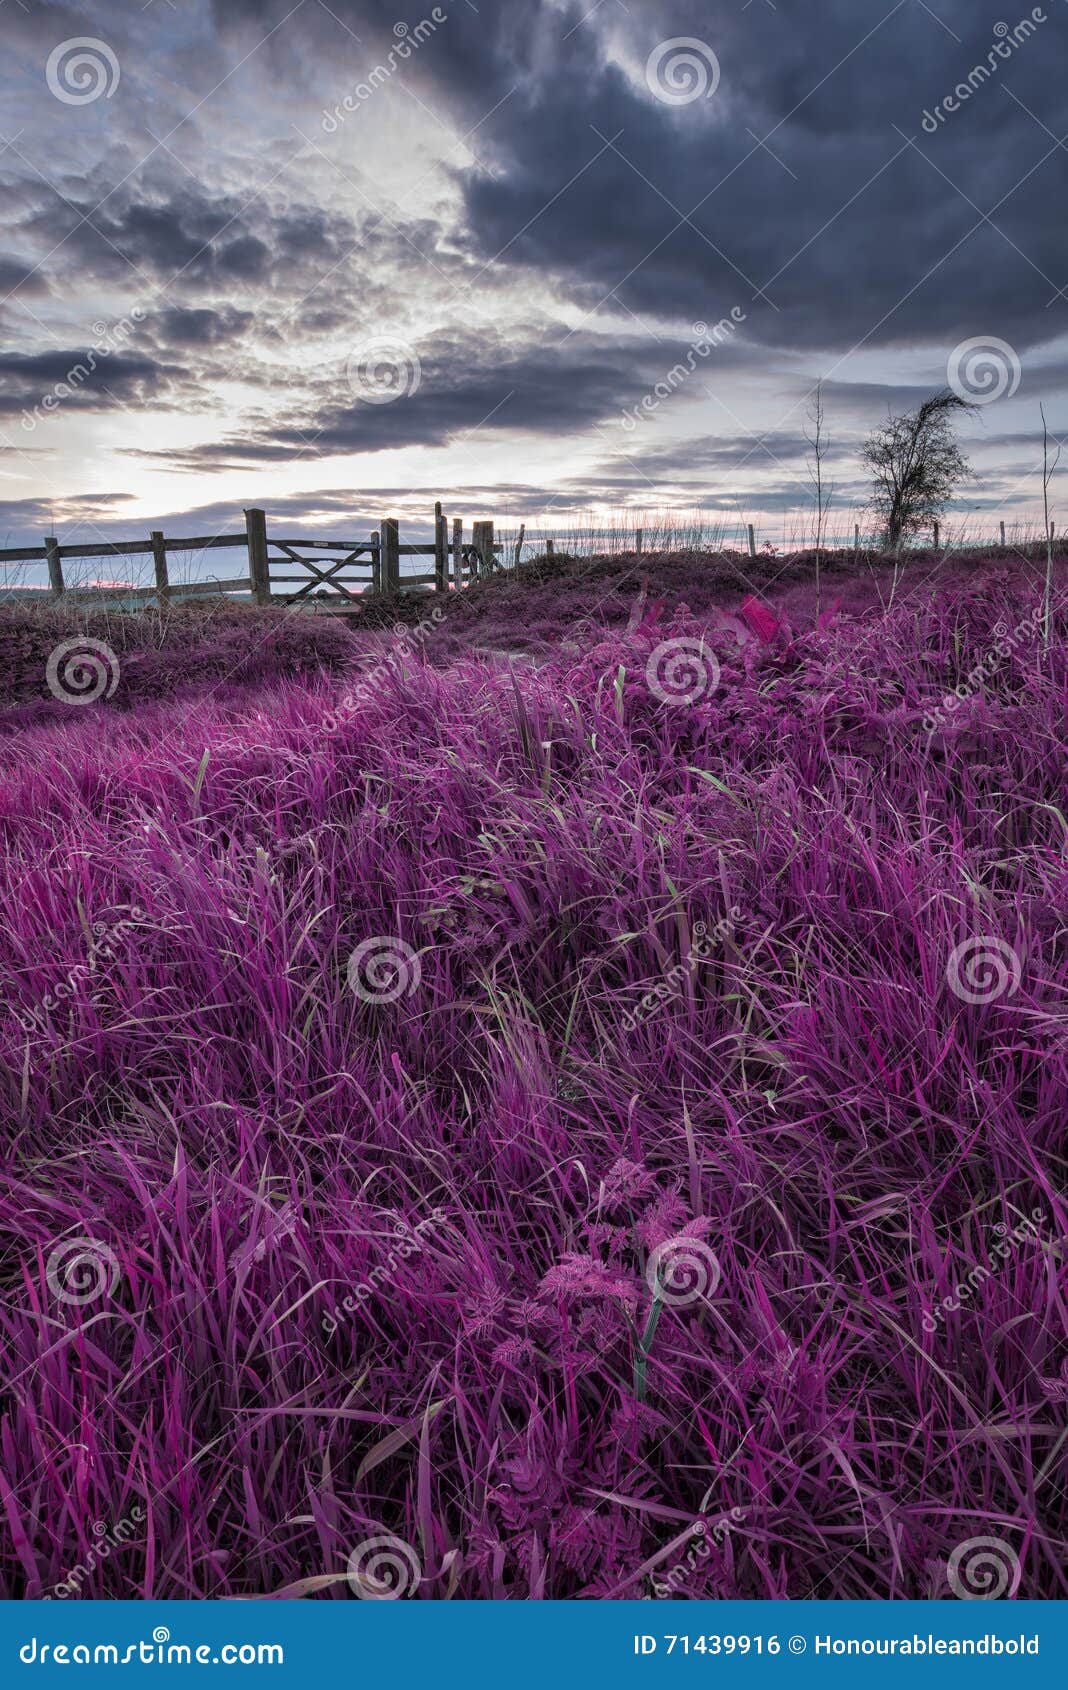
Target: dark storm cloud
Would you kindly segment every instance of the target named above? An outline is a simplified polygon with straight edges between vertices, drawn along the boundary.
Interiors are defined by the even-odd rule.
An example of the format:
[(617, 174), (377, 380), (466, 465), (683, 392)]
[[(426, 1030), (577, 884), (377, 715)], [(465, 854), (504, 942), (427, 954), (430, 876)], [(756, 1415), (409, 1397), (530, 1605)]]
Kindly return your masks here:
[[(20, 0), (5, 7), (4, 27), (6, 47), (39, 52), (46, 56), (58, 42), (77, 36), (89, 34), (90, 13), (94, 8), (65, 5), (54, 0)], [(121, 11), (104, 5), (96, 8), (98, 22), (100, 12), (109, 12), (108, 24), (121, 22)]]
[(586, 333), (573, 335), (560, 344), (558, 338), (512, 346), (502, 338), (464, 334), (443, 335), (409, 349), (416, 358), (393, 363), (404, 391), (386, 404), (361, 398), (360, 375), (342, 366), (311, 378), (302, 408), (255, 421), (242, 436), (228, 436), (182, 452), (148, 453), (176, 468), (194, 469), (356, 452), (366, 453), (409, 446), (439, 446), (455, 439), (505, 431), (559, 436), (602, 425), (601, 442), (607, 445), (624, 436), (620, 422), (625, 407), (655, 385), (687, 349), (667, 340), (619, 339)]
[[(194, 287), (268, 284), (275, 259), (291, 260), (291, 235), (286, 212), (266, 213), (259, 205), (254, 214), (235, 196), (215, 196), (189, 181), (146, 187), (138, 180), (111, 194), (103, 204), (94, 192), (79, 194), (77, 188), (65, 183), (63, 192), (43, 190), (37, 212), (23, 226), (51, 242), (62, 241), (65, 270), (125, 283), (140, 276), (145, 283), (169, 286), (179, 279)], [(322, 213), (317, 221), (321, 248), (326, 242), (327, 218)], [(308, 225), (307, 213), (297, 212), (294, 219), (301, 231)], [(343, 250), (335, 238), (332, 249), (336, 256)]]
[(867, 423), (874, 423), (885, 417), (888, 412), (898, 413), (914, 408), (931, 396), (931, 385), (917, 384), (865, 382), (837, 382), (832, 380), (823, 383), (822, 389), (825, 403), (831, 413), (854, 421), (861, 420)]
[[(363, 485), (356, 493), (349, 485), (304, 492), (272, 495), (269, 505), (273, 532), (284, 537), (285, 525), (330, 537), (364, 536), (377, 526), (385, 513), (406, 512), (405, 536), (432, 535), (433, 507), (441, 488), (416, 489), (390, 482), (379, 485)], [(126, 493), (106, 494), (75, 494), (64, 499), (42, 498), (0, 502), (0, 544), (17, 533), (33, 544), (55, 524), (67, 544), (81, 529), (83, 538), (129, 539), (136, 526), (129, 518), (108, 513), (132, 497)], [(466, 524), (492, 513), (506, 530), (509, 519), (533, 518), (547, 510), (544, 490), (516, 482), (471, 482), (452, 486), (449, 495), (449, 515), (462, 517)], [(161, 515), (153, 521), (170, 537), (244, 533), (244, 513), (240, 502), (228, 498)], [(572, 508), (564, 500), (554, 508)], [(219, 553), (216, 562), (230, 554)]]
[[(1043, 448), (1043, 437), (1040, 429), (1028, 432), (1010, 433), (993, 436), (983, 443), (1002, 453), (1007, 451), (1020, 450), (1033, 457), (1036, 452), (1040, 460)], [(1051, 428), (1048, 435), (1048, 446), (1051, 456), (1055, 455), (1058, 443), (1068, 449), (1068, 432)]]
[[(556, 274), (591, 307), (609, 293), (635, 312), (717, 316), (736, 301), (750, 307), (759, 337), (786, 346), (838, 349), (999, 334), (1023, 348), (1056, 334), (1067, 322), (1068, 261), (1063, 221), (1052, 210), (1063, 198), (1068, 157), (1057, 141), (1068, 20), (1063, 0), (1048, 0), (1031, 36), (1007, 44), (994, 29), (1008, 13), (968, 0), (830, 0), (793, 10), (691, 0), (589, 8), (526, 0), (502, 0), (475, 13), (460, 4), (404, 67), (404, 76), (479, 127), (479, 149), (493, 156), (494, 175), (472, 170), (463, 180), (471, 235), (482, 255)], [(643, 69), (658, 43), (685, 35), (709, 44), (723, 71), (716, 97), (674, 107), (652, 96)], [(393, 27), (393, 0), (339, 0), (331, 10), (361, 37), (369, 64)], [(259, 30), (289, 9), (285, 0), (213, 0), (221, 25)], [(301, 46), (360, 62), (360, 52), (318, 7), (302, 21)], [(971, 77), (958, 110), (930, 116)]]
[(0, 415), (31, 414), (43, 407), (45, 415), (69, 402), (90, 410), (102, 410), (128, 403), (144, 403), (167, 392), (171, 381), (171, 373), (152, 359), (123, 351), (103, 353), (99, 350), (73, 349), (30, 354), (0, 352)]
[[(639, 437), (632, 436), (620, 450), (625, 459), (655, 479), (685, 477), (688, 473), (703, 474), (710, 470), (758, 469), (774, 465), (797, 464), (802, 470), (813, 454), (812, 445), (803, 433), (740, 431), (735, 437), (703, 436), (646, 448)], [(827, 462), (835, 462), (850, 456), (855, 449), (855, 442), (851, 436), (849, 441), (827, 439), (824, 455)], [(617, 460), (608, 458), (602, 468), (611, 468)]]
[(34, 267), (33, 263), (14, 254), (2, 253), (0, 257), (0, 300), (19, 291), (24, 297), (38, 297), (48, 294), (50, 290), (46, 277)]
[[(78, 530), (89, 530), (88, 538), (112, 538), (115, 524), (109, 522), (109, 513), (134, 497), (125, 490), (101, 493), (85, 493), (55, 497), (45, 496), (12, 501), (0, 501), (0, 534), (15, 543), (13, 536), (25, 536), (28, 544), (40, 544), (40, 536), (57, 532), (69, 545), (78, 536)], [(120, 526), (128, 538), (129, 519)]]
[(256, 321), (255, 312), (228, 307), (222, 309), (176, 307), (161, 312), (147, 323), (148, 332), (162, 344), (174, 348), (205, 348), (232, 347), (246, 335)]
[[(272, 530), (284, 538), (286, 523), (333, 538), (367, 535), (387, 513), (406, 513), (405, 533), (432, 535), (434, 501), (442, 495), (439, 487), (420, 489), (394, 483), (362, 484), (358, 491), (347, 485), (270, 497)], [(516, 482), (458, 483), (449, 488), (449, 514), (469, 522), (491, 514), (500, 519), (532, 517), (546, 508), (545, 491)], [(240, 503), (219, 499), (161, 518), (162, 527), (168, 535), (242, 532), (245, 524)]]
[[(395, 303), (396, 282), (423, 252), (434, 253), (436, 279), (443, 288), (456, 286), (474, 262), (441, 253), (441, 231), (435, 220), (423, 217), (403, 230), (377, 214), (357, 213), (358, 221), (334, 210), (298, 203), (282, 188), (276, 201), (267, 193), (218, 194), (167, 163), (155, 161), (148, 170), (135, 169), (109, 192), (97, 167), (85, 177), (69, 173), (53, 184), (30, 178), (11, 184), (19, 237), (37, 249), (35, 279), (40, 287), (76, 306), (93, 284), (117, 289), (152, 313), (154, 332), (183, 346), (198, 342), (218, 346), (254, 327), (258, 341), (291, 345), (315, 334), (329, 334), (385, 316)], [(12, 261), (1, 271), (16, 287), (33, 266)]]
[[(1046, 0), (1043, 22), (925, 131), (924, 119), (990, 55), (1001, 18), (1011, 27), (1032, 8), (993, 0), (814, 0), (806, 6), (736, 0), (478, 0), (443, 0), (443, 17), (340, 138), (316, 123), (397, 47), (395, 0), (194, 0), (186, 7), (10, 0), (0, 11), (25, 130), (0, 156), (9, 237), (0, 259), (6, 354), (0, 367), (0, 409), (14, 414), (64, 378), (96, 323), (141, 305), (144, 320), (71, 403), (96, 410), (131, 404), (216, 415), (200, 447), (142, 452), (146, 462), (192, 473), (511, 435), (566, 439), (595, 468), (562, 488), (575, 501), (757, 497), (768, 509), (804, 500), (806, 395), (822, 371), (835, 479), (852, 496), (849, 461), (870, 426), (942, 386), (949, 349), (968, 337), (1004, 337), (1021, 355), (1026, 401), (1068, 391), (1064, 357), (1034, 350), (1068, 329), (1068, 244), (1061, 215), (1068, 155), (1058, 144), (1068, 3)], [(43, 63), (61, 39), (103, 36), (123, 62), (120, 93), (81, 111), (46, 98)], [(418, 390), (390, 405), (363, 404), (345, 380), (344, 348), (399, 325), (423, 363)], [(716, 96), (675, 107), (654, 97), (644, 66), (658, 44), (687, 35), (709, 44), (722, 71)], [(745, 327), (654, 407), (655, 423), (622, 421), (686, 354), (686, 325), (723, 319), (741, 307)], [(399, 111), (397, 134), (428, 186), (399, 207), (374, 175), (376, 148)], [(960, 431), (976, 462), (1029, 465), (1028, 436), (1000, 435), (985, 411)], [(533, 322), (552, 295), (587, 314), (577, 333)], [(524, 515), (544, 506), (544, 492), (497, 488)], [(478, 156), (478, 164), (453, 164), (439, 119)], [(843, 371), (839, 361), (858, 343), (877, 356)], [(1011, 501), (1014, 481), (983, 478), (986, 491)], [(496, 327), (479, 339), (458, 326), (482, 316)], [(423, 1), (406, 15), (411, 30), (434, 9)], [(697, 439), (681, 440), (690, 413), (699, 416)]]

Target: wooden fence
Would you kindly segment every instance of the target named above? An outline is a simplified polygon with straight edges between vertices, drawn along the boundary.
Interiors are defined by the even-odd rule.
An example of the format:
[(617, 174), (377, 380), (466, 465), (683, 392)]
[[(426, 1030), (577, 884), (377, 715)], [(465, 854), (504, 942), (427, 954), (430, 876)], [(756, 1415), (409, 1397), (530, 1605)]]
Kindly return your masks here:
[[(48, 535), (39, 547), (0, 549), (0, 565), (22, 562), (46, 562), (50, 594), (79, 602), (166, 603), (173, 600), (232, 593), (250, 594), (256, 604), (296, 604), (316, 598), (315, 608), (343, 610), (366, 592), (392, 593), (428, 587), (441, 591), (461, 587), (501, 566), (504, 546), (495, 540), (494, 521), (475, 521), (468, 541), (461, 518), (449, 522), (439, 501), (434, 511), (432, 543), (401, 543), (399, 518), (388, 517), (365, 539), (335, 540), (277, 538), (268, 532), (266, 512), (258, 508), (247, 509), (244, 533), (171, 539), (155, 529), (147, 539), (67, 545)], [(63, 563), (151, 554), (154, 571), (154, 586), (67, 587)], [(247, 556), (248, 574), (234, 577), (182, 582), (171, 581), (167, 556), (176, 552), (201, 552), (240, 548)], [(432, 570), (401, 575), (400, 560), (405, 556), (433, 559)], [(41, 589), (0, 587), (0, 599), (40, 600)], [(526, 533), (521, 525), (509, 561), (518, 565)], [(754, 525), (745, 524), (749, 555), (757, 557), (757, 537)], [(637, 555), (643, 555), (645, 534), (639, 527), (632, 538)], [(859, 555), (862, 542), (859, 524), (854, 526), (853, 549)], [(933, 524), (934, 548), (940, 546), (940, 524)], [(548, 557), (556, 555), (553, 539), (543, 542)], [(827, 549), (840, 549), (841, 541), (823, 540)], [(1000, 544), (1007, 544), (1004, 521), (1000, 523)], [(279, 587), (296, 588), (291, 592), (276, 592)]]
[[(390, 593), (430, 586), (442, 592), (494, 571), (503, 547), (495, 540), (493, 521), (474, 522), (470, 540), (465, 539), (462, 519), (448, 522), (440, 502), (435, 505), (433, 543), (401, 544), (399, 518), (387, 517), (368, 538), (357, 540), (317, 540), (275, 537), (268, 532), (266, 512), (256, 507), (245, 511), (245, 533), (171, 539), (153, 530), (148, 539), (63, 545), (56, 536), (47, 536), (42, 547), (0, 549), (0, 565), (21, 562), (47, 562), (50, 595), (92, 603), (117, 600), (160, 603), (215, 594), (249, 593), (256, 604), (297, 603), (317, 595), (332, 601), (329, 608), (342, 608), (368, 591)], [(155, 579), (152, 587), (67, 587), (63, 563), (151, 554)], [(191, 582), (171, 581), (167, 555), (177, 552), (202, 552), (238, 548), (246, 551), (248, 575)], [(433, 558), (433, 570), (401, 575), (401, 557)], [(41, 599), (40, 589), (0, 589), (0, 598)], [(275, 591), (280, 586), (299, 589), (289, 593)]]

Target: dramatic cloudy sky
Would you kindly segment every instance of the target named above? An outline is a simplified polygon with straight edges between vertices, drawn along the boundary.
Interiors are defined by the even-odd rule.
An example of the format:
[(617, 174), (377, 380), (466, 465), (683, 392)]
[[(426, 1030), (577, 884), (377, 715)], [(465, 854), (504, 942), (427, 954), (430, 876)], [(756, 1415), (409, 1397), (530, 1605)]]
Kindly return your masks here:
[(387, 0), (0, 0), (0, 175), (5, 213), (0, 262), (0, 545), (36, 536), (233, 527), (242, 506), (259, 503), (308, 529), (347, 533), (364, 514), (423, 512), (437, 494), (453, 513), (565, 524), (569, 512), (701, 508), (778, 533), (808, 501), (806, 414), (813, 385), (823, 380), (832, 478), (843, 522), (864, 491), (855, 448), (874, 421), (955, 379), (989, 400), (962, 428), (977, 472), (960, 505), (975, 524), (1032, 516), (1041, 490), (1040, 400), (1055, 435), (1068, 429), (1068, 269), (1063, 87), (1068, 45), (1067, 0), (830, 0), (462, 0), (410, 9)]

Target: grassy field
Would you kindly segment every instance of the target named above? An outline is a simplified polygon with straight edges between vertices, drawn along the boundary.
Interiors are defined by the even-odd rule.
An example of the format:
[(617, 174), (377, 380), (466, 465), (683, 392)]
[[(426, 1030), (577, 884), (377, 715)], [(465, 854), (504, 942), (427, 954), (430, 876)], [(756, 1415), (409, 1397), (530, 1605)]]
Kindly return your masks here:
[(1063, 559), (1046, 628), (1037, 556), (824, 560), (818, 614), (811, 562), (679, 556), (538, 562), (460, 595), (367, 605), (355, 624), (231, 609), (62, 624), (46, 613), (0, 612), (0, 915), (2, 1132), (0, 1490), (7, 1517), (0, 1596), (357, 1598), (940, 1597), (987, 1578), (1022, 1597), (1066, 1597), (1065, 1176), (1068, 663)]

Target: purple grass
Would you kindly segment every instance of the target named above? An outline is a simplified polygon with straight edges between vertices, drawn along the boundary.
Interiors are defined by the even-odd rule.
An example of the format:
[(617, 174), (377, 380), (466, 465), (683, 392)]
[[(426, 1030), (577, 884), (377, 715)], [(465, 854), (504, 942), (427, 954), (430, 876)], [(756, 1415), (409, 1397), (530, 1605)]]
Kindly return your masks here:
[(403, 636), (249, 613), (112, 626), (120, 676), (112, 696), (78, 707), (48, 692), (43, 667), (64, 630), (8, 612), (0, 627), (8, 674), (0, 746), (2, 1065), (0, 1595), (34, 1597), (893, 1598), (959, 1596), (961, 1578), (999, 1577), (1004, 1595), (1066, 1597), (1065, 1152), (1068, 664), (1062, 578), (1048, 641), (1031, 621), (1042, 590), (1002, 561), (911, 573), (888, 609), (894, 571), (826, 570), (820, 626), (803, 576), (770, 594), (771, 621), (742, 611), (754, 581), (715, 582), (686, 559), (487, 584)]

